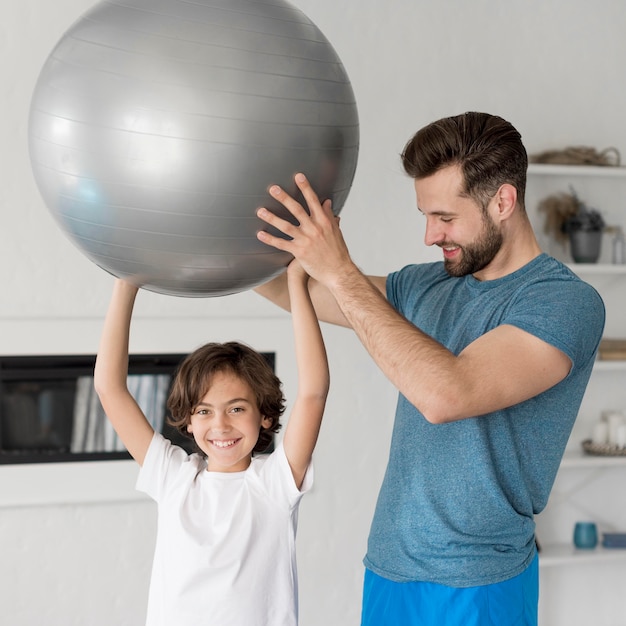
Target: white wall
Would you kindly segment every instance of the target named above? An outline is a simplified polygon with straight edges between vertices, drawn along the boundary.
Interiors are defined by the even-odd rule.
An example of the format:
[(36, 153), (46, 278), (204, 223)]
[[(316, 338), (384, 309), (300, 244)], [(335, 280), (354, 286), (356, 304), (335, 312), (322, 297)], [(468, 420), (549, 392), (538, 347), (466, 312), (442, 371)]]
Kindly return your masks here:
[[(519, 127), (530, 152), (569, 145), (616, 146), (626, 158), (626, 83), (626, 5), (620, 0), (400, 0), (295, 0), (335, 46), (351, 78), (359, 107), (361, 130), (360, 158), (353, 189), (342, 214), (342, 226), (356, 261), (369, 273), (383, 274), (405, 263), (439, 258), (422, 244), (422, 222), (415, 209), (411, 182), (401, 173), (398, 154), (412, 132), (435, 118), (468, 110), (484, 110), (502, 115)], [(111, 284), (110, 277), (83, 258), (55, 227), (34, 186), (27, 153), (27, 118), (30, 96), (42, 63), (66, 28), (93, 3), (89, 0), (2, 0), (0, 7), (0, 68), (3, 116), (0, 125), (0, 285), (0, 352), (7, 354), (94, 352)], [(151, 502), (108, 496), (108, 501), (76, 503), (108, 480), (106, 466), (89, 485), (87, 472), (77, 464), (60, 475), (43, 467), (32, 473), (0, 469), (0, 496), (10, 494), (0, 512), (0, 622), (12, 625), (138, 626), (142, 623), (154, 534), (154, 510)], [(317, 484), (302, 504), (299, 542), (301, 626), (358, 625), (363, 556), (370, 519), (386, 461), (396, 395), (349, 332), (325, 327), (334, 382), (316, 458)], [(131, 348), (136, 351), (187, 351), (209, 339), (242, 339), (262, 350), (278, 350), (278, 373), (284, 380), (288, 398), (294, 395), (293, 363), (288, 318), (250, 293), (217, 300), (188, 300), (141, 293)], [(597, 607), (586, 604), (569, 611), (563, 603), (585, 579), (573, 577), (569, 588), (556, 583), (542, 602), (550, 602), (550, 626), (586, 624), (626, 624), (625, 616), (607, 613), (598, 621)], [(40, 494), (67, 487), (73, 492), (62, 501), (35, 504)], [(136, 473), (132, 465), (123, 470), (131, 484)]]

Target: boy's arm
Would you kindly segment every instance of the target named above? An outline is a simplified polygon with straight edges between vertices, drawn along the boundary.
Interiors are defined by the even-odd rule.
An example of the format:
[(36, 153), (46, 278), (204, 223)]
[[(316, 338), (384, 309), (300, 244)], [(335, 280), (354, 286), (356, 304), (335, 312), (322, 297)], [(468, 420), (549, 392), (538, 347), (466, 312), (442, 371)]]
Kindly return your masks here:
[(152, 428), (142, 411), (130, 393), (127, 386), (129, 341), (131, 317), (137, 291), (136, 287), (118, 278), (115, 283), (111, 299), (104, 323), (94, 373), (94, 385), (106, 415), (129, 452), (138, 463), (142, 465), (154, 433)]
[(298, 262), (293, 260), (287, 271), (298, 374), (298, 389), (283, 440), (283, 446), (297, 486), (301, 487), (307, 469), (309, 465), (318, 436), (329, 387), (329, 371), (326, 353), (322, 335), (307, 287), (308, 277)]
[[(318, 318), (321, 321), (344, 327), (350, 327), (350, 324), (341, 310), (335, 299), (327, 288), (313, 278), (309, 278), (308, 287), (312, 302)], [(265, 283), (254, 288), (255, 292), (287, 311), (291, 310), (287, 271)], [(368, 276), (369, 280), (386, 299), (386, 276)]]

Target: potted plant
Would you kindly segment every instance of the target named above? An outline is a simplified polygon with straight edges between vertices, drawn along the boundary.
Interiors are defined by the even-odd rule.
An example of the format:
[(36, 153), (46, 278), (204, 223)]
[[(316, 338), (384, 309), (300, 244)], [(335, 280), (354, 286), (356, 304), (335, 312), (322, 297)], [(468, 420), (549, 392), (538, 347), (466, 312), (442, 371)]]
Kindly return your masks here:
[(596, 263), (601, 253), (602, 234), (605, 229), (606, 224), (600, 212), (596, 209), (588, 207), (578, 196), (574, 189), (570, 186), (570, 194), (563, 193), (547, 197), (539, 203), (539, 210), (546, 213), (545, 231), (552, 234), (558, 240), (568, 239), (570, 244), (570, 252), (574, 261), (578, 263)]

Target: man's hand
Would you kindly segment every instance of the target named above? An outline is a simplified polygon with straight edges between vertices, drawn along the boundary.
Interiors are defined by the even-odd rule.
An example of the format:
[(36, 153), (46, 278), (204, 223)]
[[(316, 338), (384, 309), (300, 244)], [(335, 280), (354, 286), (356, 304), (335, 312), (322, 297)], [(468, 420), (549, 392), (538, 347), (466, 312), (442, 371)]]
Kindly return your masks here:
[(259, 240), (280, 250), (292, 254), (300, 263), (308, 275), (332, 289), (334, 282), (353, 264), (339, 226), (339, 219), (332, 214), (331, 201), (327, 200), (322, 203), (304, 175), (299, 173), (295, 177), (295, 181), (306, 201), (309, 213), (295, 200), (276, 184), (269, 189), (270, 194), (285, 206), (297, 221), (299, 225), (295, 225), (277, 216), (265, 208), (260, 208), (257, 213), (259, 218), (292, 239), (288, 240), (271, 235), (263, 230), (256, 233)]

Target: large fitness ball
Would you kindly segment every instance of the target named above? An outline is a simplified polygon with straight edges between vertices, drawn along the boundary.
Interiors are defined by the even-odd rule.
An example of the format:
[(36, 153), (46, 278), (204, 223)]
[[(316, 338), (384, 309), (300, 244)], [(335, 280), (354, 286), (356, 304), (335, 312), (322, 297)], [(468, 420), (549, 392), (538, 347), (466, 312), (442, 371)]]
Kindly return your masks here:
[(73, 243), (100, 268), (156, 292), (185, 296), (217, 296), (246, 290), (282, 272), (291, 257), (257, 241), (256, 231), (267, 227), (254, 213), (263, 205), (286, 217), (286, 211), (268, 196), (267, 187), (275, 182), (296, 196), (293, 174), (304, 171), (322, 198), (332, 198), (335, 214), (343, 207), (354, 176), (358, 154), (359, 128), (354, 94), (343, 65), (328, 40), (304, 14), (284, 0), (127, 0), (123, 3), (102, 1), (81, 17), (63, 36), (43, 66), (32, 99), (29, 124), (30, 159), (39, 190), (54, 218)]

